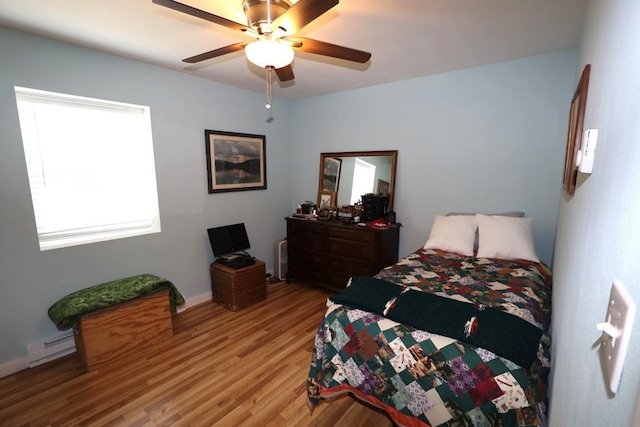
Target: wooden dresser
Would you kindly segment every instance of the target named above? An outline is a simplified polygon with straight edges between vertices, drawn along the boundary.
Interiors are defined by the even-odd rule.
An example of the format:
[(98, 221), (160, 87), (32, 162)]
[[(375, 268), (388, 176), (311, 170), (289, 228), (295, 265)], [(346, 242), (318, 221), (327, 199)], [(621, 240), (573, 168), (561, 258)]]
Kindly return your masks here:
[(374, 229), (351, 224), (347, 225), (340, 221), (318, 221), (287, 218), (287, 247), (288, 267), (287, 280), (299, 280), (334, 291), (343, 289), (351, 276), (356, 275), (373, 276), (385, 267), (398, 261), (399, 227), (387, 229)]

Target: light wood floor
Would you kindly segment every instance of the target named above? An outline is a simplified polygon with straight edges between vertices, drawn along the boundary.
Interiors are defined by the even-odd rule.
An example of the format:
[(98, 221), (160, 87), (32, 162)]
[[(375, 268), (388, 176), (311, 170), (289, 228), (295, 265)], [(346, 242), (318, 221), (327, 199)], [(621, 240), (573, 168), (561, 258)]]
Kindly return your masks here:
[(382, 413), (358, 402), (349, 395), (322, 402), (311, 415), (307, 407), (305, 386), (315, 332), (324, 312), (327, 293), (296, 283), (277, 283), (268, 285), (267, 300), (236, 312), (232, 312), (212, 302), (201, 304), (174, 316), (174, 337), (168, 342), (155, 347), (153, 354), (130, 359), (86, 374), (78, 357), (74, 354), (0, 379), (0, 426), (6, 426), (274, 426), (393, 426), (392, 422)]

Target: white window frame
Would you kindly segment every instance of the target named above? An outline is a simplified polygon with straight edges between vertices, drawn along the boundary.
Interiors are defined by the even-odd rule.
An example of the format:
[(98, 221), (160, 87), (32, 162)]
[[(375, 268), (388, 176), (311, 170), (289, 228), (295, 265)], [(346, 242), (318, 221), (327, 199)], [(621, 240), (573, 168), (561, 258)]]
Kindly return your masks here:
[(15, 86), (15, 91), (39, 243), (40, 251), (161, 232), (151, 126), (150, 107), (45, 91)]

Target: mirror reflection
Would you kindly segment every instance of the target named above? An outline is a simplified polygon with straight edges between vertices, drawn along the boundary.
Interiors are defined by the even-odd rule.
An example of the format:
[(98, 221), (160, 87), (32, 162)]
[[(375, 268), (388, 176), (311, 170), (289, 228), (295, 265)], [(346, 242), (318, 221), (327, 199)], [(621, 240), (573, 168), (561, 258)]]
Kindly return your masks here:
[(327, 194), (335, 191), (332, 201), (337, 206), (352, 205), (361, 200), (361, 195), (370, 193), (389, 196), (389, 210), (393, 210), (393, 195), (395, 180), (395, 172), (397, 157), (397, 150), (387, 151), (359, 152), (321, 153), (319, 184), (319, 194)]

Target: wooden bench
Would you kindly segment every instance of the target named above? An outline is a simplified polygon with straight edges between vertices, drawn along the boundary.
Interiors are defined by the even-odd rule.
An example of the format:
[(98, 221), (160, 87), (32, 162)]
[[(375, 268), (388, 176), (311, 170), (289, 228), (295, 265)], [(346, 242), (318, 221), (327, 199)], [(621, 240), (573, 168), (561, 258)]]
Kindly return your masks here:
[(168, 290), (162, 290), (157, 292), (107, 308), (81, 316), (78, 323), (74, 327), (74, 335), (77, 353), (84, 362), (88, 372), (121, 359), (146, 351), (154, 345), (172, 337), (173, 333)]
[(156, 344), (173, 336), (172, 313), (176, 313), (176, 307), (184, 303), (184, 298), (171, 282), (155, 275), (144, 274), (97, 285), (77, 291), (62, 298), (48, 309), (49, 316), (59, 329), (63, 330), (73, 327), (77, 352), (85, 364), (88, 371), (101, 367), (129, 356), (146, 352)]

